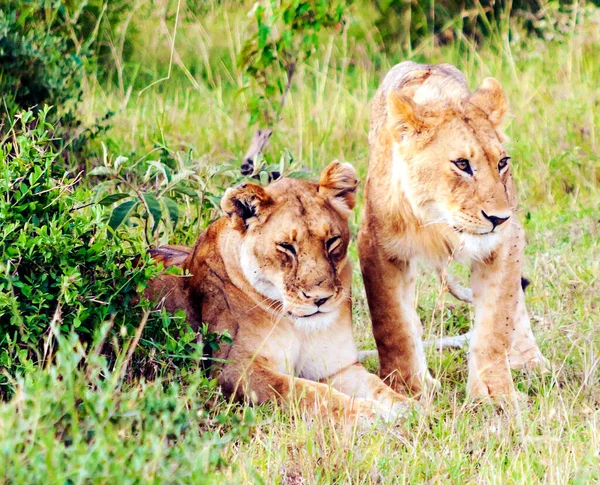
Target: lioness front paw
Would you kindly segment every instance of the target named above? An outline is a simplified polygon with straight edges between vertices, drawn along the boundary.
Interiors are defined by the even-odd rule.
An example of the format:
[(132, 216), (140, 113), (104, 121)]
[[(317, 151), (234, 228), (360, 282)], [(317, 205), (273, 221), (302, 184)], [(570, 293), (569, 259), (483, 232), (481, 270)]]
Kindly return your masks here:
[(410, 399), (396, 400), (392, 403), (383, 404), (378, 402), (375, 402), (374, 410), (381, 419), (386, 423), (393, 423), (405, 419), (415, 410), (420, 410), (421, 408), (417, 401)]
[(354, 398), (350, 407), (345, 410), (343, 414), (343, 424), (350, 425), (358, 423), (359, 425), (372, 424), (378, 419), (379, 415), (376, 402), (368, 400)]

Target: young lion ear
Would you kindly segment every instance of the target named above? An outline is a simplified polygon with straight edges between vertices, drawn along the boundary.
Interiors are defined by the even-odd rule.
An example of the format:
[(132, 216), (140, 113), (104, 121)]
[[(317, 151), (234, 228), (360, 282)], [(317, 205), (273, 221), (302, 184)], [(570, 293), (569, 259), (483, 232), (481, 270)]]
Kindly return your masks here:
[(490, 77), (485, 79), (481, 85), (470, 98), (470, 103), (474, 105), (486, 113), (491, 124), (495, 127), (501, 125), (508, 110), (508, 102), (500, 83), (495, 79)]
[(341, 163), (335, 160), (324, 169), (321, 175), (319, 183), (319, 192), (331, 200), (333, 205), (343, 213), (349, 212), (355, 207), (356, 191), (359, 182), (356, 177), (356, 172), (353, 166), (348, 163)]
[(387, 99), (388, 115), (388, 123), (391, 129), (395, 139), (399, 141), (407, 137), (420, 134), (426, 127), (425, 117), (421, 107), (414, 102), (413, 100), (397, 91), (392, 90), (389, 94)]
[(262, 187), (255, 184), (247, 183), (236, 187), (227, 189), (222, 199), (221, 204), (222, 210), (235, 222), (239, 229), (245, 229), (255, 218), (259, 218), (268, 207), (272, 204), (272, 200)]

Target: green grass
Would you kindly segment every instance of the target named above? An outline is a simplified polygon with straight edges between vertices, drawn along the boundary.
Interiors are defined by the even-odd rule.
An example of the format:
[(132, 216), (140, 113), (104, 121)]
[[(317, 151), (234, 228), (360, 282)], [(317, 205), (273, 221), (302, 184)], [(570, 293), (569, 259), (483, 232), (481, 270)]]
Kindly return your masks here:
[[(250, 410), (225, 402), (211, 383), (198, 374), (165, 377), (152, 382), (121, 382), (118, 369), (108, 368), (101, 358), (85, 373), (77, 365), (84, 351), (72, 342), (65, 342), (54, 366), (34, 372), (17, 383), (14, 399), (0, 406), (0, 482), (13, 483), (425, 483), (592, 483), (600, 481), (600, 94), (600, 13), (587, 13), (573, 29), (551, 41), (499, 34), (477, 46), (462, 38), (441, 47), (430, 41), (408, 55), (387, 57), (372, 26), (373, 11), (359, 3), (348, 31), (324, 43), (309, 65), (300, 70), (267, 154), (276, 160), (282, 150), (289, 149), (298, 161), (315, 173), (336, 157), (354, 163), (364, 181), (368, 156), (367, 140), (369, 101), (388, 67), (408, 58), (420, 61), (453, 63), (463, 71), (474, 88), (486, 75), (500, 79), (511, 102), (513, 116), (507, 131), (521, 199), (521, 214), (529, 242), (525, 273), (532, 282), (527, 298), (536, 336), (554, 371), (548, 377), (514, 375), (518, 388), (526, 395), (518, 410), (500, 410), (490, 406), (474, 408), (465, 403), (466, 352), (429, 353), (430, 369), (443, 385), (431, 403), (406, 422), (343, 433), (320, 421), (304, 422), (292, 412), (270, 405), (254, 409), (254, 426), (242, 426)], [(108, 83), (92, 73), (87, 78), (82, 110), (88, 122), (104, 114), (107, 107), (116, 110), (111, 129), (100, 138), (112, 156), (149, 153), (157, 143), (183, 152), (193, 148), (199, 164), (220, 164), (241, 158), (254, 130), (249, 127), (242, 80), (234, 61), (251, 21), (236, 2), (215, 3), (203, 17), (186, 13), (178, 31), (172, 76), (137, 95), (145, 86), (167, 75), (171, 44), (165, 28), (172, 32), (173, 19), (162, 20), (165, 2), (158, 2), (153, 13), (142, 9), (133, 22), (136, 28), (134, 62), (124, 63), (120, 82)], [(428, 273), (418, 283), (419, 307), (427, 336), (463, 331), (473, 317), (471, 308), (439, 294), (439, 287)], [(359, 273), (355, 270), (355, 334), (361, 348), (375, 348)], [(98, 144), (87, 165), (97, 164), (102, 152)], [(359, 202), (352, 230), (356, 233), (362, 208)]]

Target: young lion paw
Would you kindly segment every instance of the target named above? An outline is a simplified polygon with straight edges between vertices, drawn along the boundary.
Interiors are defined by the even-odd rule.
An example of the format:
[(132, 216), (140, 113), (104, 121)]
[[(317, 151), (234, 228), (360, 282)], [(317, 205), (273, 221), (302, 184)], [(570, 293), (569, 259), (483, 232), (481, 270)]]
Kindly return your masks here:
[(548, 374), (551, 370), (551, 366), (549, 362), (542, 354), (540, 350), (536, 347), (524, 351), (513, 348), (509, 356), (509, 361), (511, 369), (526, 372), (530, 371), (537, 372), (541, 374)]
[(509, 368), (504, 366), (498, 365), (499, 369), (487, 368), (484, 372), (472, 367), (470, 370), (467, 385), (467, 394), (472, 401), (512, 401), (516, 395)]

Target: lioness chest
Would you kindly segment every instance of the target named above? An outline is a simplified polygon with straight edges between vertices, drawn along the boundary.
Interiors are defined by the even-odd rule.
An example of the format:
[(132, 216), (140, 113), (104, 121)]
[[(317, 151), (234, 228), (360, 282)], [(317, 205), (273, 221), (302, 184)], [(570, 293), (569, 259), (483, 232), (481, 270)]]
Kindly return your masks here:
[(284, 316), (276, 316), (256, 307), (249, 300), (244, 306), (232, 305), (231, 299), (222, 305), (215, 305), (213, 297), (209, 308), (203, 308), (203, 320), (208, 323), (212, 331), (231, 331), (228, 327), (237, 328), (234, 340), (230, 348), (223, 348), (220, 357), (232, 361), (251, 359), (259, 357), (268, 360), (272, 367), (283, 373), (312, 380), (321, 380), (358, 361), (358, 352), (352, 335), (351, 320), (345, 317), (346, 307), (340, 310), (327, 328), (316, 330), (297, 328), (292, 320)]

